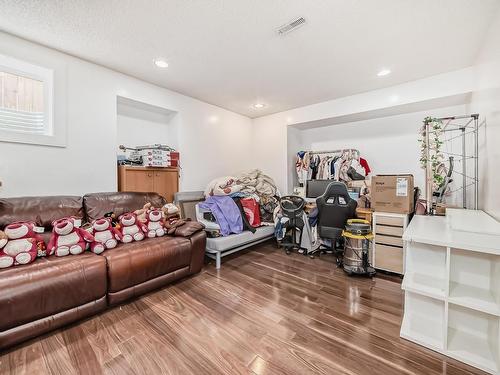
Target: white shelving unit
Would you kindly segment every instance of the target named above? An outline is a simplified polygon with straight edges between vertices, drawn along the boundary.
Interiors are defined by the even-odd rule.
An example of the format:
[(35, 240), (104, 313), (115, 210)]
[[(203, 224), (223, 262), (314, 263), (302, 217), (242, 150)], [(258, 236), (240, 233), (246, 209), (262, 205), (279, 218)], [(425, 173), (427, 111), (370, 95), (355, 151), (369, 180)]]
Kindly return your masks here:
[(448, 317), (448, 334), (447, 347), (448, 355), (456, 359), (493, 373), (498, 373), (499, 369), (498, 357), (499, 353), (498, 343), (499, 331), (499, 321), (498, 316), (483, 313), (459, 306), (450, 303)]
[(439, 300), (427, 297), (418, 293), (408, 292), (405, 296), (405, 305), (410, 312), (404, 316), (401, 331), (401, 337), (414, 341), (421, 345), (428, 347), (437, 351), (442, 351), (444, 348), (444, 340), (446, 328), (445, 321), (445, 302)]
[(446, 275), (447, 249), (441, 246), (437, 246), (419, 243), (408, 243), (406, 249), (406, 275), (403, 281), (403, 289), (407, 290), (427, 296), (444, 300), (446, 293)]
[(405, 267), (406, 271), (402, 286), (405, 291), (405, 306), (400, 336), (492, 374), (500, 374), (500, 224), (481, 211), (449, 210), (447, 217), (415, 216), (402, 237), (406, 245)]
[(475, 252), (461, 250), (452, 248), (450, 262), (450, 285), (449, 300), (454, 304), (478, 310), (483, 312), (500, 316), (500, 256)]

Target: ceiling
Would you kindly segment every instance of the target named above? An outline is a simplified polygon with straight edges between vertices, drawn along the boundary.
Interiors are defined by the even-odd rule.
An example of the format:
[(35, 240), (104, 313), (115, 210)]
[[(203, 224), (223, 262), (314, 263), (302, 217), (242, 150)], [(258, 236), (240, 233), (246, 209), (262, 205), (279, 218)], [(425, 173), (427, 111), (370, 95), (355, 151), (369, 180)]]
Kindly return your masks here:
[[(465, 67), (474, 63), (489, 24), (500, 4), (498, 0), (246, 0), (44, 0), (0, 0), (0, 29), (161, 86), (251, 117), (255, 117), (393, 85)], [(285, 36), (278, 36), (276, 28), (302, 15), (307, 21), (306, 25)], [(157, 57), (164, 57), (170, 65), (167, 69), (158, 69), (152, 62)], [(392, 74), (379, 78), (376, 73), (383, 68), (392, 69)], [(258, 110), (251, 105), (258, 102), (267, 104), (265, 108)]]

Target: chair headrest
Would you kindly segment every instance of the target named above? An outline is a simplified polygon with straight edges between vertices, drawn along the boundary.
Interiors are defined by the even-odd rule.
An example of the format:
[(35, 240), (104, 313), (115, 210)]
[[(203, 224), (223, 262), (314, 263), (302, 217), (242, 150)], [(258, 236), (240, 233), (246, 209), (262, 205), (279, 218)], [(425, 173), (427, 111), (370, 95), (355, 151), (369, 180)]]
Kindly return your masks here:
[(326, 189), (323, 195), (318, 198), (326, 201), (330, 198), (340, 196), (348, 197), (350, 198), (346, 185), (342, 182), (334, 181), (329, 184)]

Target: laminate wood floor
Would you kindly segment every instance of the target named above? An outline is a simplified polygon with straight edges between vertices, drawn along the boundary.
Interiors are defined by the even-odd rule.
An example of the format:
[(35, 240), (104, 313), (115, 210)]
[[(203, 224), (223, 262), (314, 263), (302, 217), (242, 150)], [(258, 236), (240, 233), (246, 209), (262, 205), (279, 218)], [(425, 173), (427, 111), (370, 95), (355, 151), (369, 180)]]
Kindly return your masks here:
[(297, 254), (287, 255), (269, 242), (224, 260), (220, 272), (211, 264), (206, 265), (201, 274), (176, 283), (91, 318), (29, 342), (0, 355), (0, 373), (5, 374), (186, 374), (411, 374), (483, 374), (478, 370), (399, 338), (403, 297), (399, 278), (377, 277), (373, 279), (349, 277), (336, 267), (330, 255), (313, 259)]

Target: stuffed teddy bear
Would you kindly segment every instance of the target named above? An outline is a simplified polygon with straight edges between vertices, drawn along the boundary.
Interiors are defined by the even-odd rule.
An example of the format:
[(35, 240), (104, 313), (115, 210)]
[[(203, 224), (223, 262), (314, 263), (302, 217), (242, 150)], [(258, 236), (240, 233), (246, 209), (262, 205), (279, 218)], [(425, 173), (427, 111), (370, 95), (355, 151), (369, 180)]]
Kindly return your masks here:
[(165, 234), (165, 230), (163, 226), (163, 214), (162, 210), (155, 208), (150, 208), (146, 213), (146, 221), (142, 225), (142, 229), (147, 235), (150, 238), (163, 236)]
[(94, 238), (94, 240), (90, 246), (90, 250), (97, 254), (101, 253), (106, 249), (116, 248), (118, 241), (122, 239), (121, 233), (114, 227), (112, 225), (112, 219), (109, 217), (102, 217), (104, 218), (97, 219), (92, 222), (92, 227), (90, 231)]
[(4, 232), (0, 232), (0, 268), (6, 268), (15, 265), (21, 265), (31, 263), (36, 259), (39, 250), (43, 250), (45, 245), (43, 239), (34, 231), (35, 225), (33, 222), (17, 222), (6, 226)]
[(119, 222), (119, 228), (122, 238), (122, 243), (128, 243), (134, 241), (139, 241), (144, 240), (145, 236), (140, 224), (135, 213), (129, 212), (131, 213), (124, 213), (118, 218)]
[(170, 215), (179, 215), (179, 208), (175, 205), (172, 203), (166, 203), (162, 208), (162, 210), (165, 216)]
[(53, 229), (49, 243), (47, 247), (48, 249), (49, 255), (55, 254), (56, 256), (77, 255), (82, 253), (86, 250), (90, 243), (94, 242), (94, 236), (87, 231), (77, 226), (79, 219), (72, 217), (57, 219), (52, 223)]
[(163, 217), (164, 215), (163, 224), (168, 234), (174, 234), (176, 228), (185, 224), (186, 221), (180, 218), (179, 209), (177, 206), (171, 203), (168, 203), (162, 207)]
[(134, 213), (137, 217), (138, 221), (141, 223), (145, 223), (146, 221), (146, 214), (148, 210), (152, 207), (152, 205), (149, 201), (148, 203), (144, 204), (143, 208), (138, 210), (134, 211)]
[(8, 236), (2, 231), (0, 229), (0, 249), (4, 247), (8, 240)]

